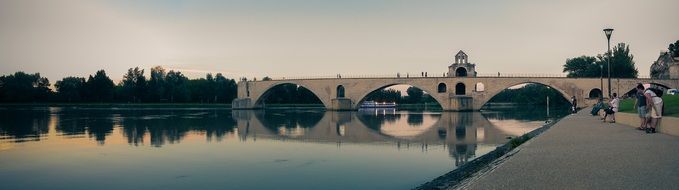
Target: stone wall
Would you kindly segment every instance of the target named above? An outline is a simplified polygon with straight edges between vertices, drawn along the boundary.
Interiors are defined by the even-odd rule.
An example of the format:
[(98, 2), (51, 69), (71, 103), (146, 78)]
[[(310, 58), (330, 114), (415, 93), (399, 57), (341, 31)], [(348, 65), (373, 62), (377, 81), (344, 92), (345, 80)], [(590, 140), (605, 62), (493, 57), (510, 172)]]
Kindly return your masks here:
[[(679, 136), (679, 118), (675, 117), (670, 117), (664, 116), (661, 120), (657, 129), (658, 132), (666, 134), (675, 136)], [(627, 125), (631, 127), (638, 127), (640, 124), (640, 119), (637, 114), (629, 113), (616, 113), (616, 122), (622, 124)]]

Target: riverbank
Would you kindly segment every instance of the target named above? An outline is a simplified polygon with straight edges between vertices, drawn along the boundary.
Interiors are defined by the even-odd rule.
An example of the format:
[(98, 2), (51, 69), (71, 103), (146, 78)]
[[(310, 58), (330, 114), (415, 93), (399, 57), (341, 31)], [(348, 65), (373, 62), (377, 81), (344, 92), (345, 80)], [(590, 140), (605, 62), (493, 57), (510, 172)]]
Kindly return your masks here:
[(431, 181), (414, 188), (418, 190), (441, 189), (455, 189), (478, 173), (483, 173), (493, 166), (505, 159), (516, 153), (516, 149), (522, 144), (539, 135), (547, 130), (560, 120), (555, 120), (546, 124), (541, 127), (521, 136), (512, 139), (503, 145), (499, 146), (494, 150), (467, 163), (450, 172), (438, 177)]
[(477, 172), (455, 187), (465, 189), (552, 189), (556, 188), (573, 189), (599, 189), (603, 188), (618, 189), (675, 189), (679, 184), (679, 162), (675, 162), (679, 155), (679, 138), (663, 134), (647, 134), (620, 123), (602, 123), (598, 117), (590, 116), (587, 111), (582, 111), (576, 114), (570, 115), (562, 119), (547, 131), (522, 145), (505, 158), (486, 167), (485, 172)]

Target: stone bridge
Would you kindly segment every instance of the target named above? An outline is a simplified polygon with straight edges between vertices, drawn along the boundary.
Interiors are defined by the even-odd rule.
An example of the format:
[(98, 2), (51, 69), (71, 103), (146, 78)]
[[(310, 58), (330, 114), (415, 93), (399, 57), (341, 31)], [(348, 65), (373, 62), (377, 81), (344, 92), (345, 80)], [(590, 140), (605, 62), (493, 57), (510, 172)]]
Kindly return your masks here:
[[(560, 92), (568, 101), (574, 95), (579, 102), (578, 106), (583, 107), (595, 103), (596, 99), (589, 98), (591, 93), (608, 92), (606, 79), (604, 79), (604, 89), (600, 89), (601, 82), (600, 78), (535, 77), (477, 77), (473, 76), (421, 77), (400, 77), (389, 78), (327, 78), (255, 81), (239, 81), (238, 86), (238, 98), (233, 101), (232, 105), (233, 109), (258, 109), (263, 107), (263, 100), (269, 95), (270, 89), (283, 84), (295, 84), (308, 89), (318, 97), (327, 110), (357, 110), (361, 104), (370, 93), (395, 85), (409, 85), (419, 88), (433, 97), (445, 111), (464, 111), (479, 110), (494, 96), (503, 90), (516, 85), (528, 83), (543, 84)], [(633, 89), (638, 83), (659, 85), (668, 88), (679, 88), (679, 79), (611, 79), (611, 91), (621, 95)]]

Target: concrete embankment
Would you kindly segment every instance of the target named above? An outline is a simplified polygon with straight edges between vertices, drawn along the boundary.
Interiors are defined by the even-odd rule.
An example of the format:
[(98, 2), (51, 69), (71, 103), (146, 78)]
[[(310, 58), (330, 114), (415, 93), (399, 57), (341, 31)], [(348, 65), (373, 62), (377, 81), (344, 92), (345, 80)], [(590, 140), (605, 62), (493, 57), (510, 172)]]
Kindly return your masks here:
[[(548, 130), (542, 134), (525, 143), (513, 151), (515, 153), (486, 170), (476, 174), (454, 187), (465, 189), (676, 189), (679, 185), (679, 137), (660, 133), (652, 134), (647, 134), (622, 123), (626, 123), (623, 114), (619, 115), (618, 123), (602, 123), (599, 117), (588, 115), (586, 109), (576, 114), (570, 115), (562, 119)], [(664, 120), (664, 124), (676, 121)]]
[(492, 151), (465, 164), (456, 169), (441, 176), (431, 181), (416, 187), (417, 190), (440, 189), (445, 189), (454, 188), (468, 180), (476, 174), (485, 172), (505, 159), (516, 153), (515, 148), (542, 133), (558, 122), (558, 120), (554, 120), (537, 129), (518, 137), (512, 139), (508, 142)]
[[(657, 131), (661, 133), (679, 137), (679, 118), (675, 117), (663, 117), (660, 122)], [(622, 124), (633, 127), (638, 127), (640, 124), (640, 120), (637, 114), (627, 113), (616, 113), (616, 122)]]

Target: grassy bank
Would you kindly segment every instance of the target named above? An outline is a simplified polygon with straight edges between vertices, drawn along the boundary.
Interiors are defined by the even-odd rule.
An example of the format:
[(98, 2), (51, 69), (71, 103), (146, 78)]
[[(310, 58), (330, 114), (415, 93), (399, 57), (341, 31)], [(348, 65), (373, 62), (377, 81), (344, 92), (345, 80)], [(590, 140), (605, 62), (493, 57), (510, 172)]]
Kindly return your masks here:
[[(662, 98), (664, 103), (665, 113), (663, 113), (663, 116), (679, 117), (679, 95), (664, 95)], [(620, 112), (631, 113), (637, 113), (636, 109), (634, 108), (634, 104), (635, 100), (633, 99), (627, 99), (622, 101), (621, 101), (619, 110)]]

